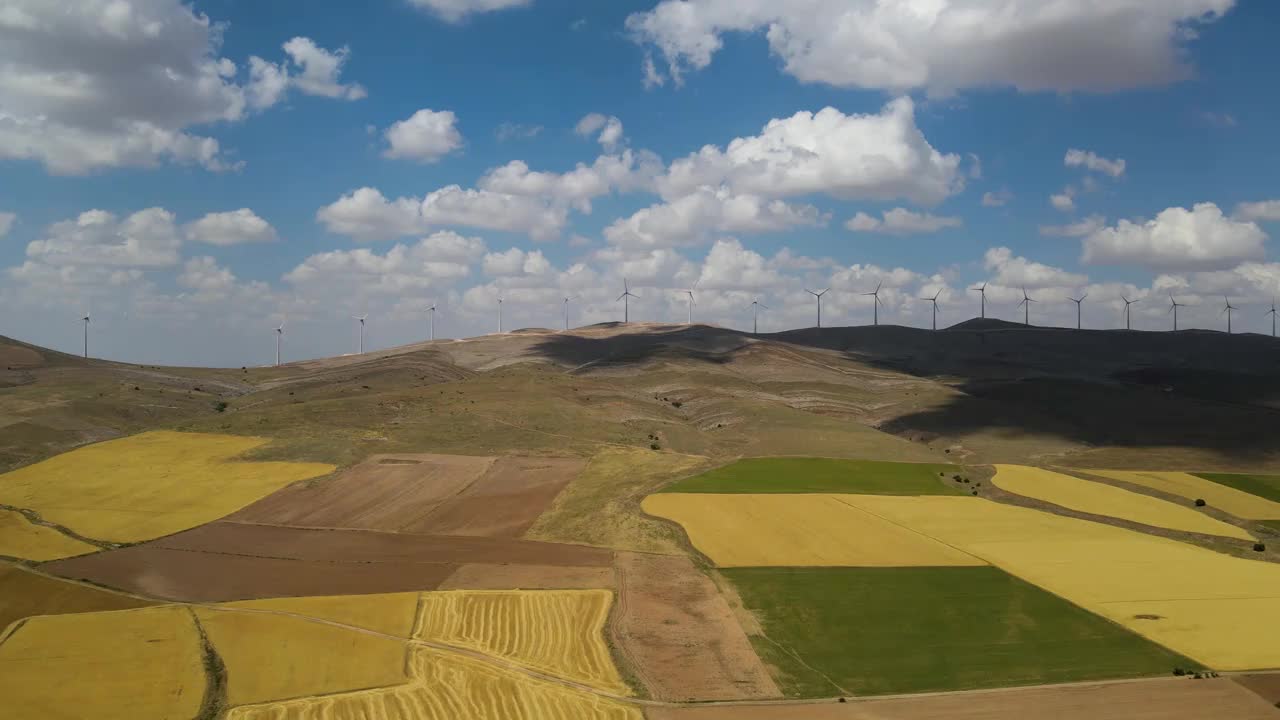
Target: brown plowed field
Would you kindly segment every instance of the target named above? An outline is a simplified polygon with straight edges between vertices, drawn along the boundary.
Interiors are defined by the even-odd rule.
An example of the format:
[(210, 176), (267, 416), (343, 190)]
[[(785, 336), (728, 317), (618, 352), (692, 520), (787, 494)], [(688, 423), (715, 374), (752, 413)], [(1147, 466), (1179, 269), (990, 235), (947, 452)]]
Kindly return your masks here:
[(216, 522), (146, 544), (45, 564), (42, 569), (60, 576), (86, 580), (155, 597), (192, 601), (218, 601), (267, 597), (381, 593), (434, 589), (462, 563), (514, 563), (536, 565), (609, 567), (613, 558), (610, 551), (587, 547), (494, 538), (444, 537), (356, 530), (323, 530), (225, 522)]
[(1275, 720), (1280, 717), (1280, 711), (1226, 678), (1202, 680), (1172, 678), (1159, 680), (1104, 684), (1046, 687), (874, 700), (852, 701), (848, 703), (795, 704), (768, 706), (731, 706), (671, 709), (655, 708), (648, 711), (649, 720), (876, 720), (1022, 720), (1045, 718), (1060, 720)]
[(1280, 673), (1259, 673), (1257, 674), (1235, 675), (1232, 679), (1260, 696), (1270, 704), (1280, 706)]
[(297, 483), (265, 498), (232, 515), (229, 519), (272, 524), (332, 528), (357, 528), (393, 531), (422, 531), (427, 517), (443, 503), (483, 476), (495, 461), (492, 457), (420, 454), (406, 455), (376, 455), (333, 478), (311, 483)]
[(523, 534), (552, 502), (559, 493), (585, 467), (585, 461), (578, 459), (514, 457), (502, 457), (497, 460), (486, 474), (454, 498), (442, 504), (416, 531), (455, 535), (515, 538)]
[(461, 566), (439, 586), (438, 590), (507, 590), (614, 589), (614, 569), (607, 567), (586, 567), (501, 564), (466, 564)]
[(688, 558), (619, 552), (617, 560), (619, 598), (613, 628), (615, 640), (655, 699), (671, 700), (723, 700), (780, 697), (780, 693), (727, 604), (711, 580), (697, 570)]
[(117, 610), (142, 607), (152, 604), (146, 601), (68, 581), (48, 577), (16, 566), (0, 565), (0, 635), (11, 622), (35, 615), (50, 615)]

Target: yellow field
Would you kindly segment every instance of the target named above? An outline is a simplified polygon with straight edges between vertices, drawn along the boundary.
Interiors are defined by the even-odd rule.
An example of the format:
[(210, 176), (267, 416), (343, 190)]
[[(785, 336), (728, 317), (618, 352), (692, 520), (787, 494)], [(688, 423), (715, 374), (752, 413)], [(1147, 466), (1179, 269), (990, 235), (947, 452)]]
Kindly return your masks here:
[(967, 551), (1013, 574), (1113, 620), (1161, 644), (1221, 671), (1280, 667), (1280, 565), (1232, 557), (1184, 543), (1111, 526), (973, 498), (932, 497), (843, 496), (858, 507)]
[(197, 609), (197, 614), (210, 640), (222, 658), (227, 669), (227, 695), (229, 704), (238, 705), (396, 685), (405, 682), (406, 643), (377, 635), (283, 615), (225, 610)]
[(146, 609), (30, 618), (0, 645), (0, 716), (14, 718), (68, 718), (91, 717), (99, 720), (153, 718), (194, 718), (201, 707), (206, 686), (202, 647), (191, 614), (183, 608), (168, 606)]
[(684, 527), (695, 547), (720, 567), (781, 566), (850, 566), (865, 567), (983, 565), (977, 558), (884, 520), (845, 503), (845, 496), (814, 494), (795, 495), (775, 494), (691, 494), (665, 493), (645, 497), (641, 507), (648, 513), (675, 521)]
[(425, 647), (414, 648), (411, 664), (412, 683), (401, 687), (253, 706), (234, 708), (227, 715), (227, 720), (397, 720), (404, 717), (425, 720), (642, 720), (641, 711), (625, 704), (554, 683), (527, 676), (477, 660)]
[(1083, 472), (1146, 487), (1193, 500), (1204, 499), (1208, 505), (1243, 519), (1264, 520), (1280, 520), (1280, 504), (1270, 500), (1183, 472), (1137, 471), (1120, 471), (1084, 469)]
[(18, 512), (0, 509), (0, 556), (5, 556), (36, 561), (54, 560), (98, 551), (98, 548), (65, 535), (51, 528), (33, 524)]
[(1006, 491), (1081, 512), (1126, 520), (1154, 527), (1235, 538), (1243, 540), (1254, 540), (1253, 536), (1241, 528), (1218, 520), (1190, 508), (1109, 485), (1066, 475), (1039, 468), (1016, 465), (995, 465), (996, 473), (992, 480), (993, 484)]
[(408, 638), (413, 630), (419, 593), (407, 592), (388, 594), (279, 598), (221, 603), (225, 607), (265, 610), (306, 616), (371, 630), (378, 633)]
[(448, 591), (423, 593), (421, 611), (414, 633), (415, 638), (466, 648), (505, 659), (542, 672), (576, 681), (617, 694), (626, 694), (630, 692), (618, 673), (604, 640), (603, 630), (612, 600), (612, 593), (606, 590), (559, 590), (555, 591)]
[(35, 510), (45, 519), (70, 528), (87, 537), (118, 542), (136, 542), (178, 532), (224, 516), (293, 482), (330, 473), (334, 466), (314, 463), (235, 462), (231, 459), (268, 442), (261, 438), (157, 431), (88, 446), (0, 476), (0, 504)]

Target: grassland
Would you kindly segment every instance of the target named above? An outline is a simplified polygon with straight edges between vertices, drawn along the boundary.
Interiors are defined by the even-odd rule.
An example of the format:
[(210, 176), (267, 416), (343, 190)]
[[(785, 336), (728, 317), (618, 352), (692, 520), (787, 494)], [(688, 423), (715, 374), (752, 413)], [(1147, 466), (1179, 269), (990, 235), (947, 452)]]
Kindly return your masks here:
[(947, 481), (962, 471), (958, 466), (945, 464), (907, 463), (844, 459), (775, 457), (743, 459), (677, 482), (665, 488), (664, 492), (695, 493), (837, 493), (903, 495), (938, 495), (965, 494)]
[(738, 568), (723, 571), (737, 589), (745, 605), (760, 621), (765, 636), (756, 638), (756, 648), (778, 671), (780, 684), (790, 696), (926, 692), (1160, 674), (1188, 661), (1040, 589), (989, 566), (947, 568)]
[(325, 475), (334, 469), (326, 464), (237, 462), (231, 460), (268, 442), (259, 438), (156, 431), (80, 448), (0, 476), (0, 503), (33, 511), (45, 520), (67, 527), (89, 538), (122, 543), (142, 541), (184, 530), (219, 518), (295, 481)]
[(34, 524), (20, 513), (8, 510), (0, 509), (0, 556), (24, 559), (39, 562), (75, 556), (98, 551), (98, 547), (78, 540), (52, 528)]
[(662, 493), (644, 499), (643, 510), (681, 524), (694, 546), (721, 567), (782, 566), (840, 566), (871, 567), (981, 565), (982, 560), (848, 505), (841, 495), (775, 495)]
[(97, 720), (136, 720), (140, 718), (194, 718), (202, 706), (206, 683), (202, 646), (192, 616), (186, 609), (171, 606), (122, 611), (35, 617), (27, 620), (0, 644), (0, 715), (15, 718), (93, 717)]
[(1191, 508), (1117, 487), (1033, 467), (1014, 465), (997, 465), (992, 483), (1006, 491), (1081, 512), (1121, 519), (1153, 527), (1220, 536), (1252, 541), (1254, 537), (1241, 528), (1210, 517)]
[[(1088, 469), (1086, 473), (1141, 486), (1183, 497), (1189, 500), (1204, 499), (1208, 505), (1243, 519), (1266, 520), (1280, 520), (1280, 502), (1267, 498), (1264, 492), (1257, 492), (1245, 488), (1256, 487), (1239, 480), (1251, 476), (1220, 474), (1215, 477), (1232, 479), (1228, 481), (1213, 480), (1214, 474), (1194, 474), (1181, 472), (1108, 470)], [(1234, 486), (1231, 482), (1241, 483), (1242, 487)]]
[(453, 591), (424, 593), (414, 637), (469, 649), (504, 658), (530, 668), (590, 685), (615, 694), (630, 693), (613, 663), (602, 633), (612, 600), (612, 593), (605, 590), (568, 590), (563, 591)]

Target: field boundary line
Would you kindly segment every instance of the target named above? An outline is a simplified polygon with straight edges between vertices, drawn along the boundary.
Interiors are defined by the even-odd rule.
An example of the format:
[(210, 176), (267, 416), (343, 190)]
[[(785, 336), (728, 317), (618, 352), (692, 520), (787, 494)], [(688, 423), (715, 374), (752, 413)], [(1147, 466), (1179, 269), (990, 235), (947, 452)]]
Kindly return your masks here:
[(845, 506), (879, 519), (882, 521), (949, 548), (966, 556), (979, 561), (986, 566), (994, 566), (989, 560), (917, 529), (895, 521), (871, 511), (853, 504), (843, 499), (837, 494), (829, 494), (828, 497)]

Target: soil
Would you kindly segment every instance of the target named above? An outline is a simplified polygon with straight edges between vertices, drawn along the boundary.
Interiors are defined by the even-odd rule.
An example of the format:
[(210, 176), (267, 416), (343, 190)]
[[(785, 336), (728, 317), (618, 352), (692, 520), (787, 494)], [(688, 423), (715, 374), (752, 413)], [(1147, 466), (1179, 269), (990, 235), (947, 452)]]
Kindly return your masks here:
[(521, 536), (553, 501), (560, 492), (585, 466), (585, 460), (560, 458), (502, 457), (497, 460), (486, 474), (454, 498), (444, 503), (423, 523), (408, 530), (448, 535), (478, 536), (512, 538)]
[(715, 584), (695, 568), (689, 558), (622, 552), (617, 557), (619, 599), (612, 626), (615, 642), (655, 699), (676, 701), (697, 700), (737, 700), (781, 697), (780, 693)]
[(271, 524), (329, 528), (357, 528), (393, 531), (421, 530), (426, 518), (448, 499), (453, 497), (484, 475), (495, 460), (491, 457), (419, 454), (376, 455), (331, 479), (292, 485), (232, 515), (229, 519)]
[(471, 590), (501, 590), (516, 589), (520, 590), (591, 589), (614, 589), (614, 569), (605, 567), (583, 567), (536, 565), (465, 564), (461, 566), (439, 586), (440, 590), (466, 589)]
[(1199, 680), (1173, 678), (1150, 681), (1134, 681), (1099, 684), (1054, 686), (896, 698), (766, 706), (711, 706), (695, 708), (655, 708), (647, 711), (649, 720), (851, 720), (1024, 720), (1028, 718), (1054, 718), (1058, 720), (1217, 720), (1275, 720), (1280, 714), (1274, 708), (1226, 678)]
[(50, 615), (117, 610), (144, 607), (153, 604), (147, 601), (77, 583), (50, 577), (16, 566), (0, 565), (0, 636), (11, 622), (35, 615)]
[(1257, 673), (1231, 676), (1233, 680), (1248, 689), (1252, 691), (1274, 706), (1280, 707), (1280, 673)]

